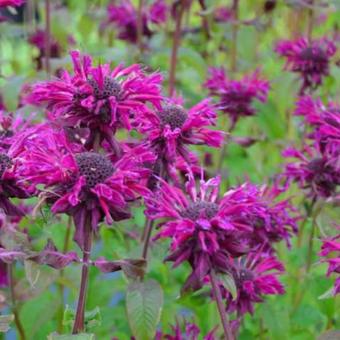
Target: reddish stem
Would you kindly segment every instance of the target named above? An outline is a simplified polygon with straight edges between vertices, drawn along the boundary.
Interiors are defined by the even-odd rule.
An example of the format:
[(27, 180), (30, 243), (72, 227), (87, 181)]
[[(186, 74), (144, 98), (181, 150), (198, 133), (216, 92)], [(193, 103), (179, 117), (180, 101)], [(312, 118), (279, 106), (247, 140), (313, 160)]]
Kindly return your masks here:
[(50, 34), (51, 30), (50, 29), (51, 25), (50, 18), (50, 0), (45, 0), (45, 52), (45, 66), (46, 72), (49, 76), (50, 72), (50, 53), (51, 49), (50, 44)]
[[(202, 17), (202, 24), (203, 30), (208, 41), (209, 39), (210, 41), (211, 36), (210, 32), (209, 23), (207, 18), (205, 14)], [(206, 11), (207, 10), (207, 6), (206, 5), (205, 0), (199, 0), (199, 3), (201, 7), (202, 11)]]
[(88, 216), (85, 223), (84, 237), (83, 254), (83, 261), (81, 279), (80, 289), (79, 293), (78, 302), (75, 320), (72, 334), (76, 334), (80, 333), (84, 331), (84, 322), (86, 297), (88, 282), (89, 263), (91, 250), (92, 240), (92, 231), (91, 220), (89, 216)]
[(224, 331), (224, 339), (227, 340), (233, 340), (234, 338), (231, 330), (226, 311), (225, 306), (223, 302), (219, 286), (217, 281), (216, 276), (214, 269), (211, 269), (210, 275), (210, 279), (214, 296), (216, 301), (217, 305)]
[(178, 51), (180, 44), (182, 25), (182, 21), (185, 8), (185, 4), (186, 0), (182, 0), (178, 5), (179, 7), (177, 10), (176, 19), (175, 30), (174, 34), (173, 39), (172, 49), (170, 62), (169, 79), (169, 95), (170, 97), (174, 94), (176, 77), (176, 73), (177, 57)]
[(314, 12), (313, 8), (314, 0), (311, 0), (310, 7), (308, 10), (308, 19), (307, 36), (308, 42), (311, 43), (312, 39), (312, 34), (314, 23)]
[(231, 61), (230, 68), (232, 72), (236, 72), (237, 66), (237, 42), (238, 28), (239, 22), (238, 24), (239, 14), (239, 0), (233, 0), (232, 11), (233, 11), (233, 15), (232, 36), (232, 42), (231, 57)]

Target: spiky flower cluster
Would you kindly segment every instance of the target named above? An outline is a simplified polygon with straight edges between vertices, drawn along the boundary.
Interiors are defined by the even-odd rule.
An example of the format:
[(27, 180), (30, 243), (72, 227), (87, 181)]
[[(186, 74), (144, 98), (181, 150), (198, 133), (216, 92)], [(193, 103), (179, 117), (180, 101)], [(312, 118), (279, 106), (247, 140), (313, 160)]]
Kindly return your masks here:
[(307, 91), (312, 91), (321, 85), (325, 76), (329, 75), (329, 67), (330, 59), (336, 52), (336, 46), (331, 40), (324, 38), (317, 40), (309, 41), (306, 37), (291, 41), (287, 40), (281, 41), (276, 45), (275, 50), (279, 55), (286, 58), (285, 69), (299, 74), (302, 80), (302, 84), (300, 90), (300, 94), (303, 94)]

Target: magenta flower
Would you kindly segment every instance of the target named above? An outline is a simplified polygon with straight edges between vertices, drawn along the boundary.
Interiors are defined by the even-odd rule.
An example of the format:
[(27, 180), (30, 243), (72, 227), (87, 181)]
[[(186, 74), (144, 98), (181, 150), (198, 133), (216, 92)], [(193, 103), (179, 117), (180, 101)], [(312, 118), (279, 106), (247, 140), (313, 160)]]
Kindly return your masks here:
[(197, 340), (201, 338), (204, 340), (215, 340), (216, 338), (214, 334), (215, 333), (215, 329), (211, 331), (205, 336), (203, 337), (203, 336), (200, 329), (196, 324), (185, 321), (184, 327), (183, 331), (182, 328), (178, 322), (177, 322), (175, 326), (171, 326), (172, 331), (171, 334), (164, 334), (160, 331), (157, 331), (155, 338), (155, 340), (186, 340), (188, 339), (193, 340)]
[(25, 1), (26, 0), (0, 0), (0, 8), (3, 7), (11, 6), (12, 7), (17, 7), (22, 5)]
[(81, 248), (83, 244), (83, 234), (86, 221), (90, 221), (94, 233), (98, 228), (98, 224), (104, 220), (109, 224), (116, 220), (122, 220), (130, 217), (128, 202), (135, 201), (140, 195), (148, 192), (145, 186), (150, 171), (140, 166), (145, 162), (154, 160), (153, 155), (143, 147), (136, 147), (113, 163), (107, 155), (79, 149), (79, 145), (75, 147), (67, 141), (66, 136), (63, 132), (54, 130), (45, 125), (40, 125), (28, 132), (22, 142), (24, 150), (20, 154), (21, 164), (19, 172), (24, 181), (31, 185), (31, 189), (35, 189), (38, 184), (43, 186), (42, 193), (48, 202), (52, 204), (51, 211), (55, 213), (65, 213), (73, 217), (76, 229), (75, 240)]
[(204, 87), (208, 89), (210, 93), (210, 95), (217, 96), (219, 100), (217, 104), (217, 108), (225, 113), (229, 114), (234, 125), (241, 116), (250, 116), (255, 115), (255, 110), (252, 105), (255, 99), (264, 102), (267, 100), (267, 96), (269, 89), (269, 81), (260, 78), (260, 74), (258, 70), (240, 80), (234, 80), (228, 79), (222, 66), (221, 68), (210, 68), (209, 72), (210, 76), (204, 84)]
[(237, 312), (238, 316), (241, 316), (247, 313), (254, 314), (254, 304), (257, 303), (263, 302), (263, 295), (276, 295), (284, 294), (285, 290), (283, 286), (276, 277), (284, 272), (284, 266), (274, 257), (264, 255), (261, 251), (256, 253), (250, 253), (245, 257), (233, 261), (232, 266), (232, 273), (237, 289), (237, 298), (234, 300), (229, 292), (223, 289), (227, 304), (228, 312)]
[(185, 284), (184, 289), (190, 288), (197, 289), (201, 287), (204, 277), (210, 273), (212, 267), (217, 272), (228, 272), (229, 268), (228, 260), (230, 256), (237, 257), (249, 250), (249, 239), (243, 236), (247, 230), (250, 234), (253, 230), (250, 220), (239, 218), (249, 215), (249, 211), (254, 211), (261, 208), (256, 199), (256, 191), (253, 196), (249, 191), (253, 188), (245, 185), (229, 191), (219, 200), (218, 196), (220, 178), (213, 178), (205, 182), (201, 180), (197, 191), (193, 175), (189, 173), (189, 179), (186, 185), (187, 196), (179, 189), (171, 186), (161, 179), (159, 190), (146, 198), (146, 216), (151, 219), (166, 218), (167, 220), (159, 224), (160, 230), (156, 238), (171, 238), (170, 254), (165, 261), (174, 261), (174, 268), (185, 261), (189, 262), (192, 268), (192, 272)]
[(0, 288), (2, 288), (8, 286), (8, 277), (7, 268), (7, 264), (1, 260), (0, 261)]
[[(114, 3), (109, 4), (107, 8), (108, 14), (108, 18), (102, 25), (103, 28), (107, 27), (111, 23), (115, 25), (118, 30), (118, 38), (134, 44), (137, 42), (137, 22), (138, 18), (137, 9), (130, 0), (119, 1), (118, 4)], [(142, 35), (149, 38), (154, 34), (150, 27), (150, 23), (157, 24), (163, 24), (167, 19), (168, 6), (164, 0), (156, 0), (148, 6), (144, 5), (142, 12)]]
[(206, 99), (187, 110), (174, 100), (168, 100), (159, 111), (144, 110), (140, 115), (136, 115), (135, 120), (136, 127), (138, 131), (146, 135), (146, 140), (153, 151), (158, 157), (168, 174), (176, 181), (176, 177), (174, 167), (175, 163), (178, 162), (178, 158), (182, 158), (187, 164), (196, 164), (196, 158), (192, 152), (187, 148), (187, 145), (206, 145), (214, 147), (218, 147), (222, 144), (223, 136), (222, 132), (209, 129), (208, 127), (215, 125), (216, 119), (216, 114), (208, 99)]
[(87, 55), (82, 56), (74, 50), (71, 54), (74, 68), (74, 75), (71, 75), (65, 70), (61, 79), (37, 83), (28, 97), (26, 102), (38, 105), (46, 104), (48, 109), (51, 110), (50, 117), (54, 122), (68, 128), (90, 128), (90, 134), (86, 144), (91, 149), (98, 131), (100, 140), (106, 139), (113, 149), (117, 147), (113, 135), (118, 127), (130, 128), (130, 119), (135, 114), (148, 109), (146, 105), (149, 103), (160, 109), (160, 85), (162, 78), (158, 72), (148, 75), (144, 73), (140, 66), (136, 64), (126, 68), (120, 65), (111, 72), (109, 63), (93, 67), (91, 57)]
[[(333, 295), (336, 295), (340, 293), (340, 238), (340, 234), (330, 239), (324, 239), (319, 256), (326, 257), (321, 262), (328, 262), (328, 267), (327, 276), (330, 276), (334, 272), (337, 276), (333, 291)], [(334, 256), (330, 257), (330, 255), (331, 254)]]
[(161, 24), (166, 22), (168, 16), (169, 8), (166, 3), (165, 0), (156, 0), (150, 5), (149, 10), (149, 17), (151, 21), (152, 22), (156, 24)]
[(264, 186), (260, 188), (253, 186), (255, 192), (250, 192), (250, 195), (256, 195), (259, 205), (246, 216), (241, 216), (240, 221), (249, 220), (253, 228), (252, 233), (246, 232), (245, 237), (249, 238), (249, 241), (253, 249), (266, 247), (267, 251), (272, 251), (273, 244), (285, 240), (286, 244), (290, 247), (290, 239), (297, 231), (297, 222), (298, 218), (297, 209), (290, 203), (289, 199), (279, 200), (278, 197), (283, 191), (276, 186), (268, 187)]
[(329, 74), (329, 64), (330, 58), (336, 53), (336, 47), (334, 43), (328, 39), (324, 38), (310, 42), (305, 38), (301, 38), (293, 41), (286, 40), (279, 42), (275, 48), (275, 51), (281, 56), (285, 57), (286, 59), (285, 69), (295, 73), (299, 73), (302, 79), (302, 85), (300, 90), (300, 94), (304, 94), (306, 90), (315, 90), (322, 82), (323, 78)]
[(283, 156), (286, 157), (295, 158), (297, 161), (287, 164), (284, 175), (289, 183), (293, 181), (298, 183), (299, 187), (308, 191), (309, 196), (315, 198), (319, 196), (324, 197), (329, 197), (335, 195), (340, 184), (340, 171), (339, 164), (334, 164), (326, 157), (320, 153), (316, 147), (308, 146), (306, 145), (302, 151), (292, 148), (288, 148), (283, 152)]
[(295, 115), (303, 116), (307, 124), (312, 125), (314, 129), (310, 136), (314, 140), (318, 142), (321, 152), (327, 156), (334, 165), (339, 164), (340, 150), (340, 107), (338, 104), (331, 102), (326, 106), (322, 103), (320, 99), (314, 100), (308, 96), (304, 96), (299, 99), (296, 105)]
[[(46, 35), (44, 30), (40, 29), (39, 28), (36, 32), (29, 36), (28, 41), (31, 45), (35, 46), (39, 51), (39, 55), (35, 58), (35, 60), (37, 64), (37, 70), (41, 70), (43, 67), (43, 58), (44, 58), (46, 54), (45, 53)], [(50, 38), (50, 52), (49, 56), (52, 58), (59, 58), (61, 55), (61, 47), (57, 40), (55, 38), (51, 37)]]
[(27, 192), (23, 186), (18, 183), (17, 176), (17, 157), (14, 155), (13, 150), (16, 146), (14, 143), (11, 149), (7, 150), (0, 150), (0, 208), (6, 215), (11, 216), (23, 216), (24, 213), (20, 207), (12, 203), (9, 198), (26, 198), (29, 196)]
[(232, 9), (226, 6), (220, 6), (214, 9), (213, 17), (215, 22), (220, 23), (225, 23), (231, 21), (233, 18), (233, 13)]

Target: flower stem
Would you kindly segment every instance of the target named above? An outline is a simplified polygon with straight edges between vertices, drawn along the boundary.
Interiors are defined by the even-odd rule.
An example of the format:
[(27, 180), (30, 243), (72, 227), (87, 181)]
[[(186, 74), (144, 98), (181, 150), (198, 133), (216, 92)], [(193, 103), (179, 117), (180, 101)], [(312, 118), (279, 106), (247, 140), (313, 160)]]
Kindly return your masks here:
[(307, 34), (307, 38), (309, 43), (311, 43), (312, 39), (312, 34), (314, 23), (314, 9), (313, 11), (314, 0), (311, 0), (310, 3), (310, 8), (308, 10), (308, 19)]
[(236, 72), (237, 68), (237, 39), (239, 23), (238, 24), (239, 14), (239, 0), (233, 0), (232, 11), (233, 11), (233, 15), (232, 36), (232, 42), (230, 68), (231, 72)]
[(173, 37), (172, 49), (170, 62), (169, 79), (169, 96), (171, 97), (174, 93), (175, 89), (176, 73), (177, 57), (178, 51), (180, 44), (182, 25), (182, 21), (185, 8), (185, 4), (186, 0), (181, 0), (178, 5), (179, 7), (177, 11), (176, 17), (175, 30)]
[(228, 319), (228, 318), (222, 298), (220, 290), (217, 282), (216, 275), (214, 269), (211, 269), (210, 275), (210, 279), (214, 296), (216, 300), (217, 305), (220, 316), (224, 331), (224, 339), (227, 340), (233, 340), (233, 336)]
[[(207, 40), (209, 41), (211, 37), (209, 25), (209, 23), (206, 15), (204, 14), (202, 17), (202, 27)], [(200, 8), (201, 6), (202, 11), (206, 11), (207, 10), (207, 6), (206, 5), (205, 0), (199, 0)]]
[(81, 277), (81, 281), (77, 308), (75, 320), (72, 334), (77, 334), (84, 331), (84, 321), (85, 309), (86, 297), (88, 282), (89, 263), (91, 250), (92, 240), (92, 233), (91, 218), (88, 216), (85, 223), (84, 237), (83, 254), (83, 261)]
[(148, 250), (150, 242), (152, 232), (153, 228), (154, 222), (153, 220), (147, 219), (145, 227), (145, 235), (143, 248), (142, 255), (143, 259), (147, 259)]
[(50, 50), (51, 52), (50, 43), (50, 30), (51, 26), (50, 17), (50, 0), (45, 0), (45, 69), (47, 74), (50, 75)]
[(228, 130), (225, 136), (223, 146), (220, 153), (216, 171), (217, 174), (220, 174), (222, 169), (224, 158), (226, 157), (227, 153), (227, 146), (230, 135), (234, 129), (236, 125), (236, 121), (232, 120), (232, 121)]
[[(62, 269), (59, 276), (60, 282), (58, 286), (59, 294), (61, 303), (60, 306), (58, 314), (58, 327), (57, 329), (59, 333), (63, 333), (63, 318), (65, 301), (64, 300), (64, 290), (65, 292), (63, 281), (64, 274), (64, 270)], [(63, 253), (65, 253), (68, 251), (70, 238), (71, 234), (72, 219), (70, 216), (68, 219), (67, 227), (64, 239)]]
[(142, 55), (143, 51), (143, 8), (144, 2), (143, 0), (139, 0), (138, 4), (137, 15), (137, 44), (139, 51), (140, 56)]
[(13, 271), (13, 266), (12, 264), (8, 264), (8, 271), (9, 283), (11, 300), (12, 306), (12, 310), (14, 317), (14, 321), (20, 337), (20, 340), (25, 340), (26, 338), (25, 332), (22, 324), (20, 318), (19, 313), (16, 302), (15, 290), (14, 287), (15, 285)]

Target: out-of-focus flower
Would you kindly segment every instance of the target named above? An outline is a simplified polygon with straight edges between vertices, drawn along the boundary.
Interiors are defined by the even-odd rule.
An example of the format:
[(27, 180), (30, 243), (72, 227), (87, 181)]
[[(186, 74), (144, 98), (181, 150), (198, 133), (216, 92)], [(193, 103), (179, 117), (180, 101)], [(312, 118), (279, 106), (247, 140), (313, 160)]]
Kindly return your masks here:
[(294, 148), (287, 148), (283, 153), (284, 157), (294, 158), (297, 160), (286, 165), (285, 174), (284, 174), (289, 183), (293, 181), (297, 182), (300, 188), (309, 190), (308, 191), (309, 196), (316, 198), (319, 196), (324, 197), (329, 197), (335, 195), (340, 184), (340, 165), (331, 163), (328, 158), (321, 154), (319, 150), (314, 146), (310, 146), (306, 145), (301, 152)]
[[(39, 55), (35, 58), (37, 65), (37, 70), (41, 70), (43, 67), (43, 59), (46, 55), (45, 51), (46, 47), (46, 35), (45, 30), (40, 29), (36, 31), (36, 32), (29, 36), (28, 41), (31, 45), (35, 46), (39, 51)], [(50, 41), (50, 52), (49, 54), (50, 58), (59, 58), (61, 55), (61, 47), (59, 43), (54, 37), (51, 36), (49, 37)]]
[(113, 149), (117, 150), (117, 144), (113, 136), (117, 128), (122, 127), (130, 129), (130, 118), (142, 111), (149, 110), (147, 102), (160, 109), (161, 94), (160, 89), (162, 78), (158, 72), (148, 75), (136, 64), (126, 68), (120, 65), (111, 71), (109, 64), (103, 64), (96, 67), (92, 67), (92, 58), (87, 55), (81, 56), (79, 52), (73, 51), (71, 55), (73, 61), (74, 71), (73, 76), (65, 70), (61, 79), (38, 83), (34, 85), (31, 94), (25, 99), (29, 103), (39, 105), (46, 104), (48, 109), (51, 110), (49, 117), (55, 123), (67, 128), (89, 128), (89, 136), (86, 145), (91, 150), (95, 139), (99, 137), (99, 142), (105, 139)]
[(328, 158), (330, 163), (332, 163), (336, 166), (340, 167), (340, 106), (334, 102), (330, 102), (326, 107), (319, 98), (315, 100), (308, 96), (304, 96), (299, 99), (296, 105), (295, 115), (299, 115), (304, 116), (305, 122), (313, 127), (313, 132), (308, 136), (317, 142), (322, 153)]
[(185, 321), (184, 327), (182, 328), (178, 322), (177, 322), (175, 326), (172, 325), (171, 328), (172, 331), (171, 334), (165, 334), (161, 331), (157, 331), (155, 338), (155, 340), (189, 340), (187, 339), (194, 340), (198, 340), (199, 338), (203, 338), (203, 340), (214, 340), (216, 339), (215, 334), (215, 329), (211, 331), (205, 336), (202, 335), (200, 329), (196, 324)]
[(6, 6), (16, 7), (20, 6), (26, 1), (24, 0), (0, 0), (0, 7), (8, 7)]
[[(333, 295), (340, 294), (340, 234), (330, 239), (324, 239), (319, 256), (324, 257), (323, 262), (328, 262), (328, 267), (327, 276), (330, 276), (334, 272), (337, 276), (333, 291)], [(332, 257), (328, 256), (332, 253)]]
[(275, 50), (278, 54), (286, 58), (285, 69), (294, 72), (299, 73), (302, 78), (302, 85), (300, 90), (300, 94), (304, 94), (306, 90), (315, 90), (318, 86), (322, 84), (323, 78), (329, 74), (329, 65), (330, 59), (336, 52), (336, 47), (333, 42), (325, 38), (310, 42), (305, 38), (301, 38), (293, 41), (285, 40), (280, 42), (276, 45)]
[(210, 68), (209, 72), (210, 76), (204, 84), (204, 85), (209, 91), (212, 96), (217, 96), (219, 100), (217, 104), (217, 108), (225, 113), (229, 114), (234, 125), (241, 116), (253, 116), (256, 112), (252, 105), (253, 105), (254, 100), (266, 101), (269, 88), (269, 81), (260, 78), (260, 74), (258, 70), (250, 75), (246, 75), (242, 80), (232, 80), (227, 78), (224, 68)]
[(245, 257), (240, 258), (232, 261), (232, 275), (236, 285), (237, 291), (237, 298), (234, 300), (229, 292), (222, 288), (222, 290), (227, 301), (227, 306), (228, 312), (232, 312), (236, 311), (240, 317), (246, 313), (254, 314), (254, 304), (257, 303), (263, 302), (263, 295), (271, 295), (284, 294), (285, 290), (283, 286), (276, 277), (284, 272), (284, 266), (275, 257), (267, 256), (260, 251), (256, 253), (250, 253)]
[(153, 155), (143, 147), (136, 147), (113, 163), (108, 156), (95, 152), (89, 152), (85, 150), (79, 150), (79, 146), (75, 149), (67, 140), (66, 135), (61, 131), (57, 131), (45, 125), (39, 125), (27, 132), (21, 143), (24, 150), (20, 152), (20, 163), (18, 171), (22, 179), (31, 185), (32, 190), (38, 185), (43, 186), (42, 192), (47, 201), (53, 204), (51, 208), (53, 213), (65, 213), (73, 217), (76, 229), (75, 240), (79, 246), (83, 247), (85, 224), (89, 222), (94, 233), (98, 230), (98, 224), (105, 219), (110, 224), (115, 220), (121, 220), (130, 217), (128, 202), (135, 201), (140, 195), (148, 192), (145, 185), (150, 171), (142, 167), (142, 163), (155, 160)]
[(189, 165), (197, 163), (194, 154), (186, 147), (191, 144), (196, 145), (206, 145), (214, 147), (219, 147), (222, 143), (224, 133), (207, 128), (215, 124), (217, 115), (209, 100), (205, 99), (188, 110), (174, 100), (168, 100), (158, 111), (148, 110), (142, 112), (135, 117), (135, 122), (137, 130), (146, 135), (146, 141), (158, 158), (167, 172), (176, 181), (176, 176), (175, 165), (180, 157)]
[(220, 6), (216, 8), (215, 7), (213, 14), (214, 21), (218, 23), (222, 23), (229, 22), (233, 17), (233, 13), (232, 9), (226, 6)]
[[(118, 30), (118, 38), (133, 43), (137, 43), (137, 22), (138, 18), (137, 9), (131, 2), (130, 0), (123, 0), (125, 1), (114, 2), (108, 5), (107, 10), (108, 14), (108, 18), (102, 25), (103, 29), (111, 24), (114, 24)], [(142, 9), (142, 35), (149, 38), (154, 34), (149, 24), (163, 24), (167, 19), (168, 7), (164, 0), (156, 0), (148, 6), (145, 5)]]

